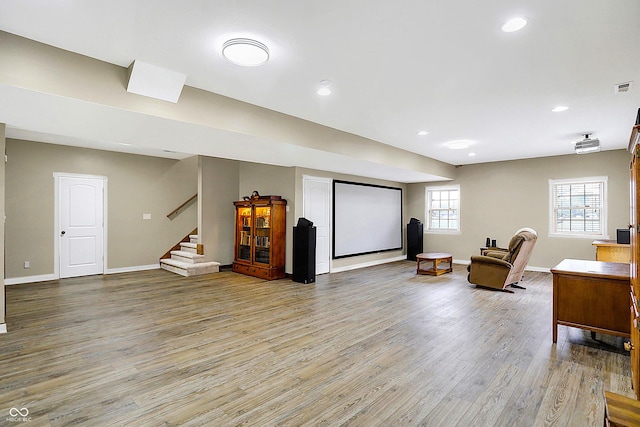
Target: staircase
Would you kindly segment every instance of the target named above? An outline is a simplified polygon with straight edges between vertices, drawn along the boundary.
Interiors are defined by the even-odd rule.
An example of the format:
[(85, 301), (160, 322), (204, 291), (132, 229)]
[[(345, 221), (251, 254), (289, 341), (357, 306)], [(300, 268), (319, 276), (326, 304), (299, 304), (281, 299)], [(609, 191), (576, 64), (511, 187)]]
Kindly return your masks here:
[(204, 262), (205, 256), (198, 253), (198, 235), (191, 234), (185, 241), (179, 243), (179, 250), (172, 250), (166, 255), (170, 255), (170, 258), (164, 258), (160, 259), (160, 266), (161, 268), (186, 277), (191, 276), (207, 274), (219, 272), (220, 263), (216, 262)]

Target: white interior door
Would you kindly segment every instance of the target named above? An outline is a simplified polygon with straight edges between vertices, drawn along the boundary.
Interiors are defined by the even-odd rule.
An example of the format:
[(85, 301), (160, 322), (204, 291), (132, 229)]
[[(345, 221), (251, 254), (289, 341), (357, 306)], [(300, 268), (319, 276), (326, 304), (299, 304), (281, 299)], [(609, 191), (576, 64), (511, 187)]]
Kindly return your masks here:
[(331, 224), (331, 180), (323, 178), (303, 177), (303, 216), (312, 222), (316, 228), (316, 274), (322, 274), (330, 272)]
[(77, 176), (58, 176), (58, 232), (60, 277), (65, 278), (104, 273), (104, 179)]

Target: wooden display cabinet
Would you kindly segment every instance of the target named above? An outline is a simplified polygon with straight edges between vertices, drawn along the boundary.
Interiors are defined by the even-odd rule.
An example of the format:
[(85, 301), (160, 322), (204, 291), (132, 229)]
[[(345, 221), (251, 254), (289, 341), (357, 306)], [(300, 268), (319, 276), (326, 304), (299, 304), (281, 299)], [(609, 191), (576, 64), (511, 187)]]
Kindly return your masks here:
[(234, 202), (236, 210), (235, 253), (232, 269), (235, 272), (269, 280), (285, 278), (285, 248), (286, 226), (286, 200), (278, 199), (267, 196), (267, 198), (254, 198), (250, 200)]
[(640, 231), (640, 125), (636, 125), (632, 129), (628, 150), (631, 154), (630, 173), (630, 194), (631, 216), (629, 225), (630, 233), (630, 245), (631, 251), (630, 268), (631, 286), (630, 323), (631, 335), (630, 343), (626, 346), (631, 354), (632, 388), (635, 390), (636, 399), (640, 400), (640, 319), (638, 301), (638, 297), (640, 294), (640, 243), (638, 239)]

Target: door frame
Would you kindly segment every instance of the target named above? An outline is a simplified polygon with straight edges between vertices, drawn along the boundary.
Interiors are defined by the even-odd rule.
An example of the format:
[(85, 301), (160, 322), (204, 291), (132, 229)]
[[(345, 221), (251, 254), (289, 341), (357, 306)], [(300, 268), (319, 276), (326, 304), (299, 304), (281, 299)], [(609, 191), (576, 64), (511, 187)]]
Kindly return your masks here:
[(108, 235), (107, 230), (107, 207), (108, 193), (107, 188), (108, 178), (105, 176), (58, 172), (53, 172), (54, 182), (54, 268), (54, 273), (55, 279), (60, 279), (60, 235), (59, 212), (60, 206), (59, 202), (60, 196), (60, 178), (94, 179), (103, 181), (103, 258), (102, 274), (105, 274), (107, 265), (107, 248), (108, 244), (106, 236)]
[(332, 184), (333, 180), (331, 178), (311, 176), (309, 175), (302, 175), (303, 186), (303, 193), (302, 197), (303, 203), (303, 217), (308, 218), (306, 210), (309, 208), (305, 204), (305, 194), (307, 182), (312, 181), (321, 182), (327, 184), (328, 196), (327, 211), (328, 225), (328, 230), (329, 242), (328, 255), (329, 259), (327, 260), (329, 267), (328, 273), (331, 273), (333, 268), (332, 261), (332, 246), (330, 242), (330, 236), (332, 236), (332, 226), (333, 228), (332, 219), (333, 218), (332, 211), (332, 190), (333, 192)]

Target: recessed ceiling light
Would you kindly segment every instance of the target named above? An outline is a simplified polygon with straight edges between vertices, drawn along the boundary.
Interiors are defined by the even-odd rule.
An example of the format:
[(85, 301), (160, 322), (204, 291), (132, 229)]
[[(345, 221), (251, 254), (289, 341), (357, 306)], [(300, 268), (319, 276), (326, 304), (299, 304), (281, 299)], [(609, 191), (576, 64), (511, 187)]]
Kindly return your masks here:
[(331, 81), (327, 80), (322, 80), (319, 87), (316, 92), (318, 95), (323, 96), (327, 96), (331, 94), (332, 92), (330, 87), (331, 83)]
[(476, 153), (472, 152), (471, 152), (467, 154), (469, 155), (468, 156), (472, 157), (476, 156)]
[(243, 38), (237, 38), (229, 40), (223, 44), (222, 53), (227, 60), (234, 64), (244, 66), (257, 66), (265, 63), (269, 58), (269, 51), (267, 46), (255, 40)]
[(429, 134), (429, 132), (424, 130), (421, 130), (416, 133), (420, 136), (425, 136)]
[(569, 107), (559, 105), (561, 106), (557, 106), (551, 110), (553, 111), (551, 112), (561, 112), (565, 111), (569, 109)]
[(456, 150), (469, 148), (468, 147), (474, 142), (467, 140), (455, 140), (457, 141), (452, 141), (445, 144), (448, 148)]
[(516, 17), (507, 21), (501, 28), (503, 32), (513, 32), (518, 31), (525, 27), (527, 24), (527, 20), (524, 18), (520, 17)]

